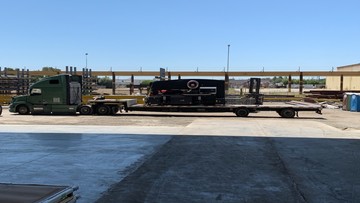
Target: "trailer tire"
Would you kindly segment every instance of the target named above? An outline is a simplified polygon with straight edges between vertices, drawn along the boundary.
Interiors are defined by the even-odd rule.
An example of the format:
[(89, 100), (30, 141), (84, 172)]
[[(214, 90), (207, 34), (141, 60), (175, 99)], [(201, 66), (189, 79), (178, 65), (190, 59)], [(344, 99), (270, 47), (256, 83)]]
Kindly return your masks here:
[(239, 108), (235, 110), (235, 112), (236, 116), (241, 117), (247, 117), (249, 115), (250, 111), (246, 108)]
[(286, 109), (281, 110), (281, 111), (280, 113), (281, 117), (286, 118), (291, 118), (295, 117), (296, 112), (295, 111), (294, 109), (288, 108)]
[(92, 108), (89, 106), (81, 106), (79, 109), (80, 114), (83, 115), (91, 115), (92, 113)]
[(28, 115), (30, 113), (29, 108), (25, 105), (19, 105), (17, 108), (17, 112), (21, 115)]
[(100, 115), (109, 115), (110, 113), (110, 107), (106, 105), (101, 105), (97, 107), (97, 114)]

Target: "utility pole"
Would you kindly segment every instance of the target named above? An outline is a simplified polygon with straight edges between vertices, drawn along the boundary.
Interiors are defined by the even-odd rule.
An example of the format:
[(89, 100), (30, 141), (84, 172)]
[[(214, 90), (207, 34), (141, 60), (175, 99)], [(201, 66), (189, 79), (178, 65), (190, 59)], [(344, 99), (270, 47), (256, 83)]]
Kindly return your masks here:
[(229, 86), (229, 58), (230, 48), (230, 44), (228, 44), (228, 48), (227, 61), (227, 72), (225, 74), (225, 81), (224, 79), (225, 85), (225, 94), (228, 94)]
[(86, 59), (86, 67), (84, 68), (87, 68), (87, 59), (88, 53), (85, 53)]
[(230, 48), (230, 44), (228, 45), (228, 49), (227, 62), (227, 72), (229, 72), (229, 58)]

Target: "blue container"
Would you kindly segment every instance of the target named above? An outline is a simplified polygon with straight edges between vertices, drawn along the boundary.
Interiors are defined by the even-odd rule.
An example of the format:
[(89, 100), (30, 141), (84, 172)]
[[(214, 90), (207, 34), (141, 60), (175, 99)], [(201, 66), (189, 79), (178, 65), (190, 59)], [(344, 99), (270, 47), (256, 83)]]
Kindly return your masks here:
[(355, 112), (360, 112), (360, 95), (356, 94), (352, 94), (350, 98), (351, 102), (350, 103), (350, 111)]

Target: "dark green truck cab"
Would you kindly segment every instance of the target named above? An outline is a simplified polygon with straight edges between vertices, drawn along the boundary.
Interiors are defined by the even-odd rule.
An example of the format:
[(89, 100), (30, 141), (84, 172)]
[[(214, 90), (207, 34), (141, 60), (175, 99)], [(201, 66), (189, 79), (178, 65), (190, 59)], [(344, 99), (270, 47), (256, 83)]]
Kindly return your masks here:
[(81, 106), (82, 99), (81, 84), (82, 80), (81, 76), (72, 75), (64, 74), (54, 76), (42, 79), (42, 80), (30, 86), (29, 93), (28, 95), (25, 95), (13, 97), (9, 107), (9, 111), (12, 112), (22, 114), (75, 114), (78, 110), (79, 106)]

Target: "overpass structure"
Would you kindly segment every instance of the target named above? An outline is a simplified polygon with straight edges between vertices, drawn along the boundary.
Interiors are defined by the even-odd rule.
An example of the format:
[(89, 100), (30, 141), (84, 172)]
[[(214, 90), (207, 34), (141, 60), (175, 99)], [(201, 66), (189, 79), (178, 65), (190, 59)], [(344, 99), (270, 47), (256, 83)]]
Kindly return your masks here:
[[(360, 71), (240, 71), (226, 72), (220, 71), (216, 72), (212, 71), (167, 71), (166, 74), (169, 78), (173, 76), (175, 77), (188, 76), (198, 76), (219, 77), (228, 75), (229, 77), (233, 76), (234, 77), (259, 76), (259, 77), (264, 76), (316, 76), (360, 76)], [(91, 71), (92, 75), (97, 76), (133, 76), (160, 76), (160, 71)], [(65, 71), (56, 72), (58, 71), (29, 71), (29, 75), (34, 76), (38, 76), (45, 75), (50, 76), (63, 73), (69, 73)], [(12, 74), (15, 75), (17, 71), (8, 71), (8, 74)], [(78, 74), (76, 71), (74, 74)]]
[[(231, 72), (217, 71), (219, 72), (213, 71), (166, 71), (165, 74), (170, 81), (172, 78), (176, 78), (181, 79), (181, 77), (224, 77), (225, 84), (228, 88), (229, 77), (255, 77), (284, 76), (288, 77), (288, 91), (291, 92), (292, 77), (299, 77), (299, 93), (302, 94), (303, 92), (303, 78), (311, 76), (320, 76), (324, 77), (329, 76), (336, 77), (340, 77), (340, 91), (343, 91), (343, 85), (344, 77), (360, 76), (360, 71), (235, 71)], [(115, 94), (115, 82), (116, 76), (127, 76), (131, 77), (130, 92), (132, 87), (133, 90), (134, 78), (137, 76), (143, 76), (160, 77), (160, 71), (90, 71), (90, 75), (95, 76), (108, 76), (112, 78), (113, 84), (113, 94)], [(27, 73), (31, 76), (50, 76), (65, 73), (69, 73), (77, 75), (81, 75), (81, 72), (77, 72), (75, 67), (73, 72), (70, 66), (70, 73), (67, 66), (66, 71), (30, 71)], [(18, 74), (18, 71), (7, 71), (7, 75), (14, 75)]]

